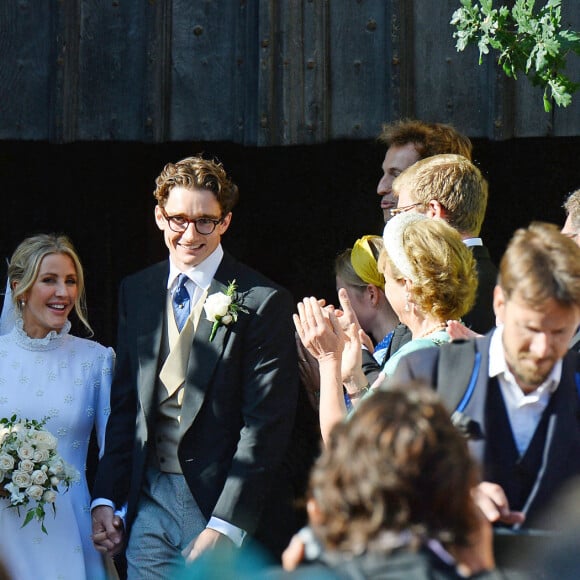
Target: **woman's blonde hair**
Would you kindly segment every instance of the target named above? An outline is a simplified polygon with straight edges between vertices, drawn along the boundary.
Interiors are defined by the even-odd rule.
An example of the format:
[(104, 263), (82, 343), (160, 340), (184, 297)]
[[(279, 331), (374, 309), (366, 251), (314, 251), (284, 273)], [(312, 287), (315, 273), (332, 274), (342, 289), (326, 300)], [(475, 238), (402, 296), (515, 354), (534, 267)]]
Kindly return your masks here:
[(78, 293), (73, 307), (79, 319), (92, 336), (93, 332), (88, 320), (86, 305), (84, 277), (83, 269), (77, 253), (70, 239), (66, 235), (48, 234), (39, 234), (27, 238), (19, 244), (13, 254), (8, 267), (8, 277), (15, 308), (21, 313), (22, 309), (20, 297), (27, 293), (36, 282), (42, 261), (47, 256), (53, 254), (62, 254), (70, 257), (75, 267)]
[[(478, 280), (475, 260), (470, 250), (463, 242), (458, 232), (441, 219), (424, 219), (409, 222), (401, 231), (400, 243), (405, 258), (413, 273), (410, 290), (410, 297), (422, 313), (428, 313), (442, 320), (455, 319), (459, 318), (471, 310), (475, 301)], [(389, 256), (389, 249), (385, 243), (385, 251), (380, 255), (379, 266), (384, 272), (386, 261), (389, 265), (392, 277), (398, 281), (407, 278)]]

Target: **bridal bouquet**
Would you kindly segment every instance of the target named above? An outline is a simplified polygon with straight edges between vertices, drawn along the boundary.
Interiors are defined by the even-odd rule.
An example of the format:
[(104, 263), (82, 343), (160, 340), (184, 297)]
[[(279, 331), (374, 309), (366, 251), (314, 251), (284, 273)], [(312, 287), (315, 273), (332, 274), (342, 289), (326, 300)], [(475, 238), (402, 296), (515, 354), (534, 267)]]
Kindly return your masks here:
[(28, 507), (22, 528), (35, 519), (39, 522), (43, 532), (47, 533), (44, 524), (46, 503), (50, 505), (56, 514), (55, 502), (60, 484), (68, 490), (71, 484), (79, 480), (80, 476), (76, 469), (64, 461), (57, 451), (57, 438), (44, 428), (47, 418), (40, 421), (19, 418), (14, 414), (11, 418), (0, 418), (0, 495), (11, 502), (8, 507), (16, 509), (20, 516), (20, 507)]

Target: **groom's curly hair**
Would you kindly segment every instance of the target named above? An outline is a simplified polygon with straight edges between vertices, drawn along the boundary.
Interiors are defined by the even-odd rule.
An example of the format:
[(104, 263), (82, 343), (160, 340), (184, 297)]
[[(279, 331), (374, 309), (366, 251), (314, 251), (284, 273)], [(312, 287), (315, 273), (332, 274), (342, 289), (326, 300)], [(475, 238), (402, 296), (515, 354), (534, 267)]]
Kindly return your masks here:
[(239, 196), (238, 187), (229, 179), (220, 161), (206, 159), (200, 156), (186, 158), (176, 163), (168, 163), (156, 180), (156, 187), (154, 195), (160, 207), (164, 207), (170, 192), (174, 187), (183, 187), (189, 189), (201, 189), (211, 191), (215, 196), (221, 208), (223, 217), (229, 213), (237, 203)]

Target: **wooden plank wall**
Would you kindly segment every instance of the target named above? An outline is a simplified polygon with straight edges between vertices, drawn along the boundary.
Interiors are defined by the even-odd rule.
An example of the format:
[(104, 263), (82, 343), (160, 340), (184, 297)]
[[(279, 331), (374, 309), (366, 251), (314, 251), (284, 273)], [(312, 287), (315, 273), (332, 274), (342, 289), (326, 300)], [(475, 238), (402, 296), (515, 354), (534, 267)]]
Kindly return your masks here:
[[(540, 92), (524, 78), (514, 82), (505, 78), (489, 58), (480, 68), (475, 49), (456, 53), (449, 20), (459, 0), (201, 0), (11, 0), (0, 4), (0, 139), (6, 140), (167, 142), (190, 141), (226, 141), (259, 146), (323, 143), (334, 140), (375, 138), (383, 122), (407, 116), (452, 123), (472, 137), (504, 138), (555, 135), (580, 135), (580, 96), (570, 108), (544, 113)], [(563, 18), (574, 29), (580, 29), (580, 1), (564, 0)], [(580, 80), (580, 58), (571, 56), (569, 74)]]

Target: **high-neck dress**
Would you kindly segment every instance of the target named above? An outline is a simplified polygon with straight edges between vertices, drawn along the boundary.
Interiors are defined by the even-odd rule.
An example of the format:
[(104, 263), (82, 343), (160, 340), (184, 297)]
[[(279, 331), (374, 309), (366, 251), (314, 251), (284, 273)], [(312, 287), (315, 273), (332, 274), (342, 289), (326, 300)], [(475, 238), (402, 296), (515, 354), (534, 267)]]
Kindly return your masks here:
[(10, 417), (15, 413), (21, 418), (36, 419), (49, 418), (44, 428), (58, 438), (57, 450), (63, 459), (77, 468), (82, 477), (65, 493), (59, 493), (56, 500), (56, 517), (47, 505), (45, 521), (46, 535), (41, 530), (40, 525), (35, 519), (22, 529), (26, 507), (20, 509), (20, 517), (15, 509), (3, 509), (10, 504), (7, 499), (0, 499), (0, 555), (15, 580), (62, 580), (105, 579), (105, 574), (101, 556), (93, 547), (91, 537), (90, 499), (85, 472), (89, 439), (95, 426), (99, 448), (103, 450), (106, 423), (110, 409), (110, 388), (114, 363), (114, 351), (95, 342), (69, 335), (70, 322), (59, 333), (52, 331), (43, 339), (31, 339), (22, 330), (22, 320), (18, 319), (11, 333), (0, 336), (0, 417)]

